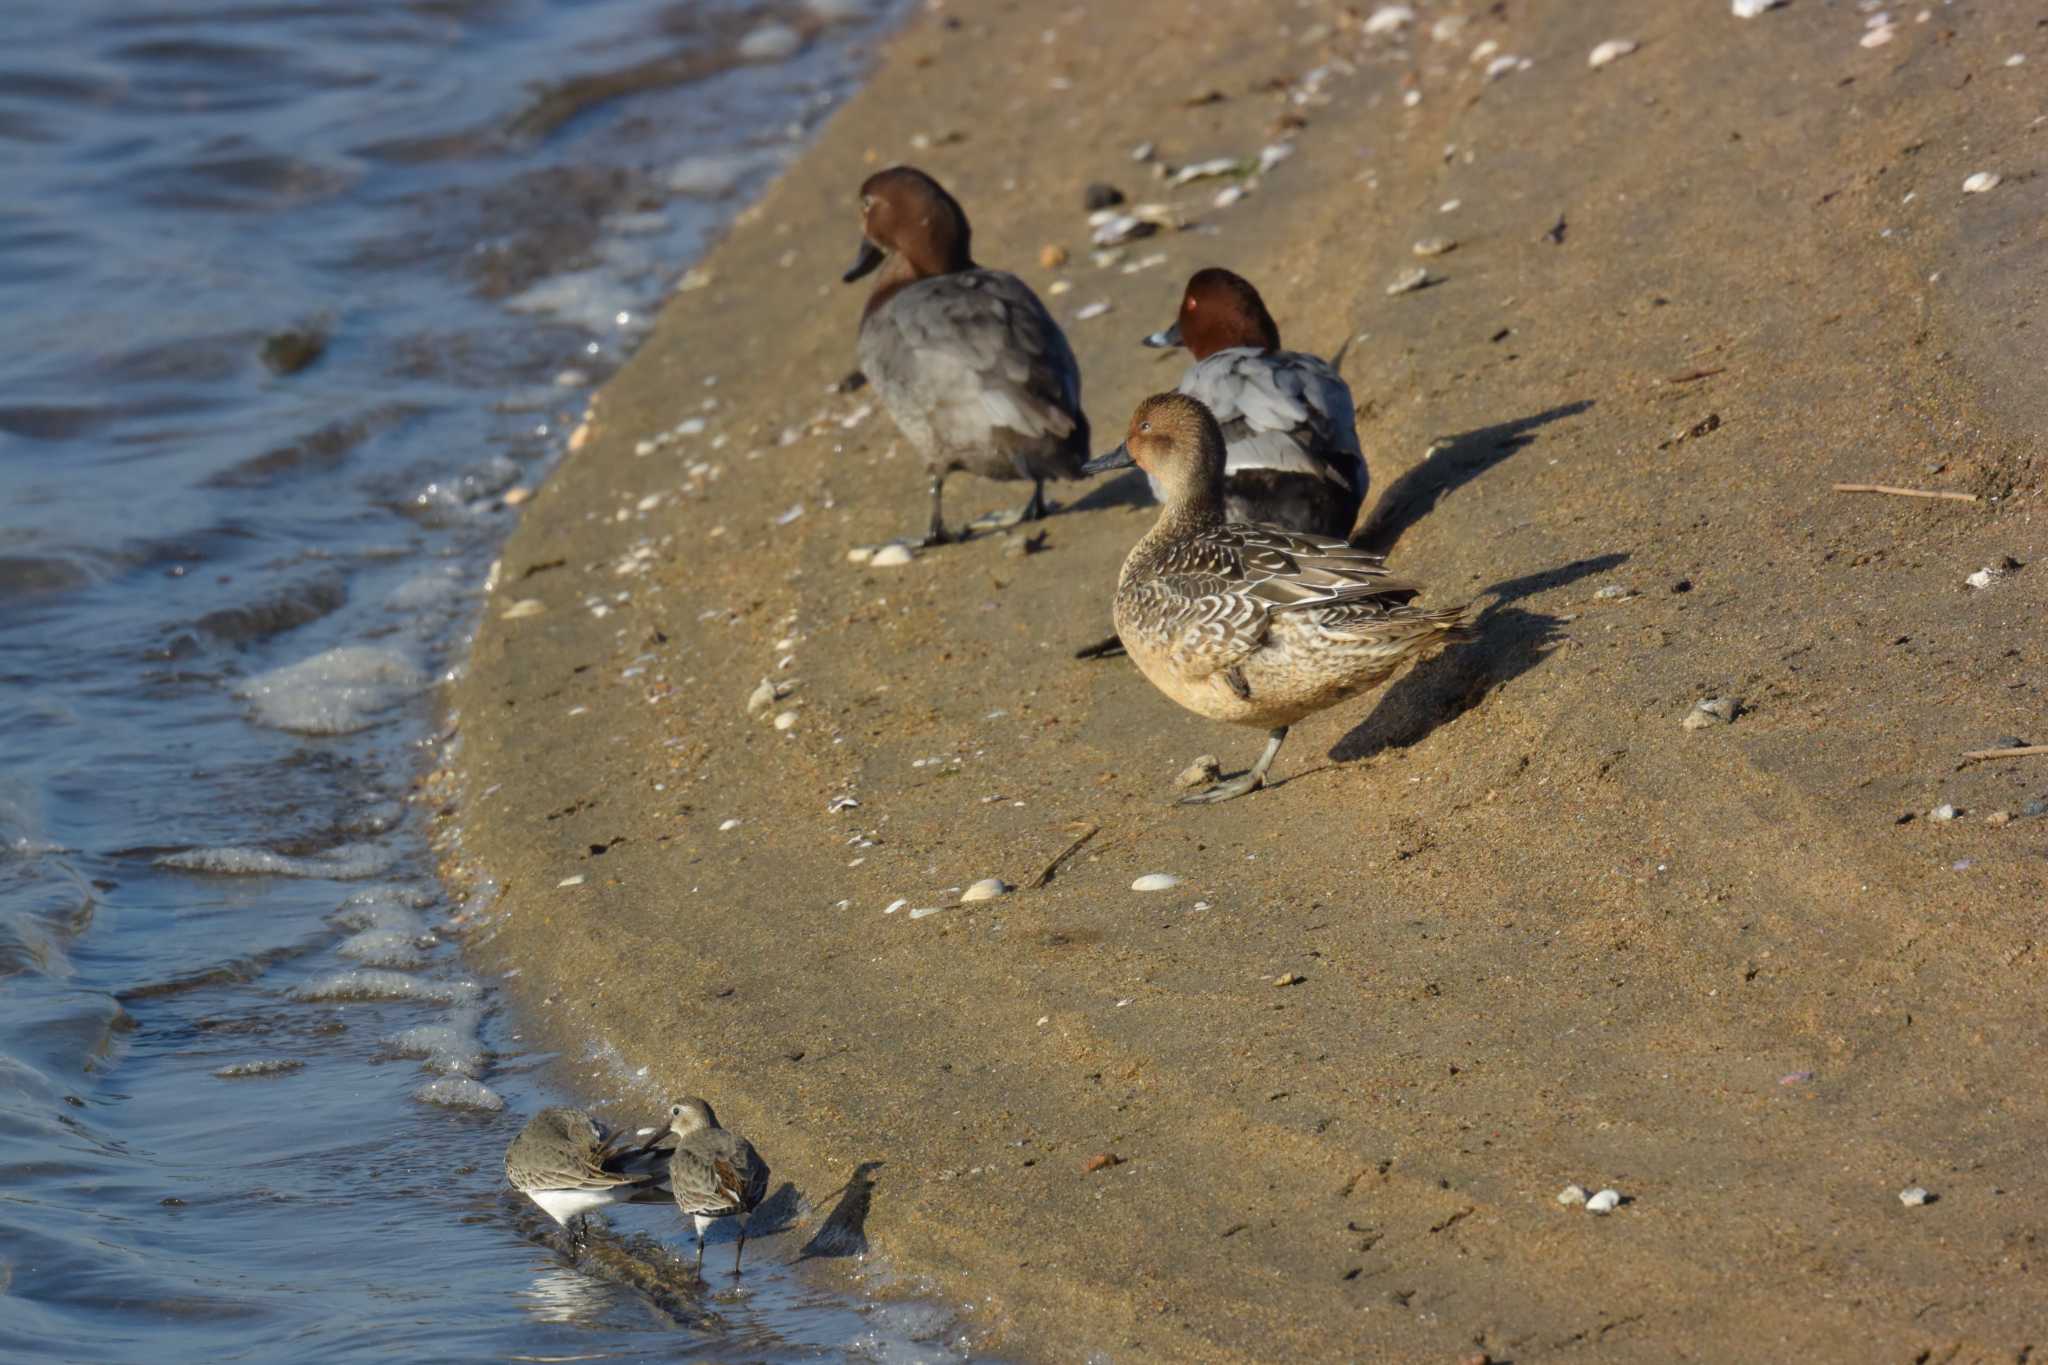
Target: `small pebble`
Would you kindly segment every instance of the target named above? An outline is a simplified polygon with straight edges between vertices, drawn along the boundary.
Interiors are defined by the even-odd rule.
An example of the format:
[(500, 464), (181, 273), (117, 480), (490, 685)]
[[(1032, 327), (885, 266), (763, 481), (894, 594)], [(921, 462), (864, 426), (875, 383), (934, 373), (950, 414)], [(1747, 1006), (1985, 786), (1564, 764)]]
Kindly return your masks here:
[(1084, 208), (1091, 212), (1120, 205), (1125, 202), (1125, 194), (1115, 186), (1104, 182), (1095, 182), (1088, 185), (1084, 192)]
[(1634, 595), (1632, 590), (1621, 584), (1610, 584), (1602, 587), (1595, 592), (1594, 597), (1599, 600), (1618, 600), (1625, 599)]
[(1896, 34), (1896, 27), (1886, 24), (1868, 30), (1859, 41), (1859, 46), (1869, 50), (1891, 43)]
[[(502, 500), (506, 506), (519, 506), (531, 499), (532, 495), (532, 490), (524, 486), (515, 485), (504, 492), (502, 496)], [(578, 427), (579, 432), (587, 428)]]
[(1170, 874), (1162, 873), (1152, 873), (1139, 876), (1130, 886), (1133, 891), (1146, 892), (1168, 890), (1181, 884), (1181, 879)]
[(1178, 775), (1176, 782), (1178, 787), (1185, 790), (1205, 786), (1217, 781), (1221, 775), (1220, 762), (1215, 755), (1204, 754), (1196, 759)]
[(1428, 271), (1424, 267), (1417, 266), (1400, 272), (1386, 288), (1385, 293), (1390, 296), (1398, 295), (1419, 290), (1434, 282)]
[(1639, 45), (1634, 39), (1611, 39), (1601, 43), (1592, 50), (1588, 58), (1588, 63), (1591, 68), (1598, 69), (1636, 51)]
[(876, 549), (866, 562), (872, 567), (898, 567), (912, 563), (915, 555), (911, 547), (901, 542), (893, 542)]
[(545, 603), (538, 599), (521, 599), (513, 603), (502, 613), (503, 619), (509, 620), (526, 618), (543, 614), (547, 609)]
[(1986, 816), (1986, 823), (1995, 828), (2001, 828), (2010, 823), (2012, 818), (2011, 813), (2005, 810), (1996, 810)]
[(1105, 1151), (1088, 1158), (1082, 1168), (1083, 1173), (1093, 1173), (1122, 1164), (1123, 1158), (1112, 1152)]
[(1303, 976), (1295, 973), (1286, 973), (1274, 978), (1272, 984), (1276, 988), (1282, 988), (1291, 987), (1302, 983), (1307, 979)]
[(2026, 60), (2026, 55), (2023, 53), (2015, 52), (2008, 57), (2003, 64), (2007, 67), (2017, 67), (2023, 65)]
[(1697, 730), (1719, 724), (1730, 724), (1740, 711), (1741, 705), (1739, 698), (1723, 696), (1704, 699), (1696, 703), (1681, 723), (1685, 730)]
[(1584, 1205), (1588, 1199), (1588, 1193), (1580, 1186), (1576, 1184), (1569, 1184), (1556, 1196), (1556, 1200), (1560, 1205), (1569, 1206)]
[(1932, 1202), (1934, 1196), (1924, 1187), (1914, 1186), (1901, 1191), (1898, 1196), (1901, 1203), (1908, 1207), (1920, 1207)]
[(1413, 253), (1419, 257), (1434, 257), (1443, 255), (1455, 249), (1457, 244), (1454, 239), (1444, 236), (1431, 236), (1417, 240), (1412, 247)]
[(1065, 248), (1057, 244), (1047, 244), (1042, 246), (1039, 255), (1039, 262), (1044, 269), (1057, 269), (1065, 265), (1069, 259), (1069, 254)]
[(1928, 814), (1929, 821), (1941, 823), (1951, 822), (1957, 818), (1959, 812), (1957, 807), (1950, 803), (1945, 803), (1931, 810)]
[(1622, 1195), (1612, 1188), (1604, 1188), (1586, 1200), (1586, 1209), (1590, 1214), (1603, 1215), (1611, 1212), (1621, 1204)]
[(996, 899), (1009, 893), (1013, 888), (999, 878), (990, 877), (977, 881), (965, 889), (960, 898), (962, 903), (977, 902)]
[(1985, 566), (1967, 576), (1964, 583), (1971, 588), (1980, 590), (1988, 588), (2007, 575), (2007, 571), (1997, 566)]

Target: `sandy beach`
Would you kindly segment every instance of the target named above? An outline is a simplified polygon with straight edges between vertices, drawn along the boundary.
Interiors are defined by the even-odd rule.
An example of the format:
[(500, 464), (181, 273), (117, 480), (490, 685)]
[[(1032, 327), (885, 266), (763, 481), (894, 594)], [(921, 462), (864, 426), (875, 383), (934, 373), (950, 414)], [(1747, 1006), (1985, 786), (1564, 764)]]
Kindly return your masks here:
[[(992, 1349), (1025, 1360), (2027, 1360), (2048, 1321), (2036, 1239), (2048, 1222), (2048, 1014), (2048, 756), (1968, 762), (1965, 752), (2048, 738), (2048, 595), (2040, 433), (2048, 427), (2047, 30), (2015, 3), (1896, 9), (1882, 42), (1858, 7), (1803, 0), (1744, 21), (1722, 4), (1494, 7), (1435, 37), (1445, 6), (1370, 33), (1372, 7), (1223, 3), (1055, 9), (952, 0), (914, 15), (854, 99), (688, 278), (511, 539), (454, 704), (461, 749), (438, 783), (461, 835), (455, 871), (504, 892), (470, 948), (554, 1046), (646, 1067), (645, 1096), (701, 1092), (813, 1201), (876, 1165), (866, 1236), (895, 1269), (976, 1304)], [(1054, 486), (1050, 520), (873, 568), (848, 554), (922, 528), (922, 471), (870, 391), (828, 392), (850, 368), (863, 288), (838, 283), (858, 241), (855, 190), (869, 170), (906, 160), (941, 178), (972, 215), (978, 260), (1022, 274), (1068, 331), (1104, 450), (1143, 395), (1174, 386), (1186, 357), (1142, 349), (1196, 267), (1225, 264), (1258, 283), (1290, 347), (1342, 356), (1372, 477), (1362, 534), (1438, 605), (1485, 600), (1480, 639), (1296, 728), (1267, 791), (1214, 808), (1174, 806), (1174, 776), (1201, 753), (1243, 768), (1261, 739), (1179, 711), (1123, 661), (1070, 657), (1104, 632), (1119, 562), (1154, 514), (1138, 477)], [(1094, 260), (1082, 192), (1095, 181), (1177, 223)], [(1015, 504), (1021, 487), (955, 479), (954, 518)], [(1605, 1218), (1557, 1201), (1568, 1184), (1624, 1196)], [(1972, 501), (1836, 491), (1837, 482), (1966, 494)], [(962, 906), (959, 889), (990, 876), (1020, 889)], [(1228, 157), (1233, 173), (1174, 184), (1175, 169)], [(1713, 697), (1734, 699), (1733, 721), (1683, 724)], [(1638, 46), (1597, 69), (1588, 54), (1616, 38)]]

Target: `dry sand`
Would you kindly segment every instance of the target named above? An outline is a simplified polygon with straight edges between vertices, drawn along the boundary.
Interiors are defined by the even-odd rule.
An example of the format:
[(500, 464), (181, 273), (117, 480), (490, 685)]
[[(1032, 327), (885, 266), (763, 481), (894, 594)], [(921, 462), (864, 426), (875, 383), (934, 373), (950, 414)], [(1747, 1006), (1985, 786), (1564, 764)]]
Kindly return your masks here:
[[(877, 1161), (867, 1235), (893, 1264), (981, 1302), (994, 1345), (1020, 1358), (1208, 1359), (2021, 1360), (2048, 1343), (2040, 1236), (2048, 1224), (2048, 820), (2018, 814), (2048, 791), (2048, 757), (1964, 765), (1958, 755), (2005, 737), (2048, 739), (2043, 462), (2048, 30), (2020, 3), (1906, 7), (1891, 42), (1867, 49), (1856, 7), (1805, 0), (1745, 22), (1720, 3), (1493, 7), (1444, 44), (1417, 30), (1368, 38), (1347, 8), (1249, 3), (1061, 8), (953, 0), (917, 16), (812, 150), (733, 229), (600, 402), (586, 443), (530, 504), (458, 691), (461, 869), (503, 885), (478, 960), (505, 969), (536, 1030), (574, 1053), (608, 1044), (662, 1091), (702, 1091), (813, 1199)], [(1169, 318), (1186, 272), (1220, 262), (1259, 282), (1291, 346), (1343, 354), (1374, 479), (1368, 535), (1438, 603), (1489, 598), (1484, 638), (1294, 732), (1269, 791), (1217, 808), (1173, 807), (1173, 776), (1203, 751), (1242, 768), (1260, 741), (1172, 708), (1122, 660), (1079, 665), (1070, 650), (1102, 632), (1117, 565), (1150, 516), (1135, 481), (1065, 486), (1036, 553), (996, 533), (885, 570), (846, 557), (921, 524), (921, 476), (870, 393), (826, 394), (850, 365), (861, 290), (842, 286), (862, 175), (897, 159), (924, 164), (969, 207), (981, 261), (1019, 270), (1069, 328), (1102, 444), (1182, 366), (1135, 343)], [(1081, 193), (1094, 179), (1185, 208), (1194, 226), (1133, 244), (1133, 273), (1090, 263)], [(1254, 155), (1281, 136), (1296, 150), (1227, 210), (1211, 181), (1169, 192), (1127, 153), (1148, 140), (1168, 164)], [(910, 919), (982, 876), (1026, 883), (1088, 823), (1100, 828), (1044, 888)], [(1433, 288), (1389, 298), (1417, 238), (1454, 236)], [(955, 516), (1013, 504), (1021, 489), (957, 478)], [(1975, 503), (1832, 492), (1839, 480), (1971, 492)], [(1606, 1219), (1554, 1201), (1570, 1182), (1628, 1196)], [(1490, 82), (1467, 54), (1487, 39), (1534, 64)], [(1733, 724), (1681, 728), (1698, 699), (1740, 697)], [(795, 683), (766, 716), (744, 707), (762, 677)], [(691, 416), (706, 427), (642, 457), (635, 445)], [(1980, 592), (1964, 576), (2010, 555), (2026, 566)], [(1597, 72), (1586, 55), (1610, 37), (1642, 46)], [(1156, 870), (1185, 880), (1161, 894), (1127, 889)]]

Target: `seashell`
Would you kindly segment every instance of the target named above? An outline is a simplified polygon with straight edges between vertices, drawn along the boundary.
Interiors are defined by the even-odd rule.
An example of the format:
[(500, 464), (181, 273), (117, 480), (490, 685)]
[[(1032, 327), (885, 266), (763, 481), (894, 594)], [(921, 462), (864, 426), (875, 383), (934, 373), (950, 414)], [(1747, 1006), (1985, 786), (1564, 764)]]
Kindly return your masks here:
[(1150, 873), (1139, 877), (1130, 885), (1133, 891), (1147, 892), (1171, 889), (1181, 884), (1181, 879), (1170, 874), (1162, 873)]

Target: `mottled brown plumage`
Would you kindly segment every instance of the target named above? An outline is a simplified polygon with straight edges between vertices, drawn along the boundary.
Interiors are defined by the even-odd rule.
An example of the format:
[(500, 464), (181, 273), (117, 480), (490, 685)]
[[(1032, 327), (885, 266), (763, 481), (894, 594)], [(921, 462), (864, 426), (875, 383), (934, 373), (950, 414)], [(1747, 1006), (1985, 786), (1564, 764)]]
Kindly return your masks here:
[(669, 1106), (670, 1130), (675, 1142), (668, 1169), (670, 1187), (679, 1210), (693, 1221), (697, 1237), (697, 1263), (701, 1268), (705, 1230), (719, 1217), (739, 1216), (741, 1220), (733, 1273), (739, 1274), (748, 1229), (747, 1218), (766, 1196), (770, 1172), (748, 1140), (720, 1126), (712, 1107), (701, 1098), (685, 1097)]
[(1135, 463), (1158, 482), (1164, 502), (1161, 517), (1123, 563), (1114, 602), (1114, 622), (1126, 649), (1145, 676), (1166, 695), (1199, 715), (1270, 730), (1268, 747), (1250, 773), (1185, 800), (1197, 803), (1225, 800), (1257, 789), (1293, 722), (1381, 684), (1401, 667), (1467, 635), (1468, 608), (1435, 612), (1411, 605), (1420, 588), (1393, 577), (1382, 558), (1338, 540), (1226, 519), (1223, 494), (1224, 442), (1213, 416), (1198, 400), (1175, 393), (1148, 397), (1134, 413), (1123, 447), (1091, 463), (1090, 472)]
[(662, 1131), (613, 1133), (583, 1110), (550, 1106), (534, 1116), (508, 1146), (505, 1161), (507, 1180), (564, 1228), (579, 1217), (605, 1205), (667, 1197), (666, 1176), (670, 1153), (663, 1144)]

